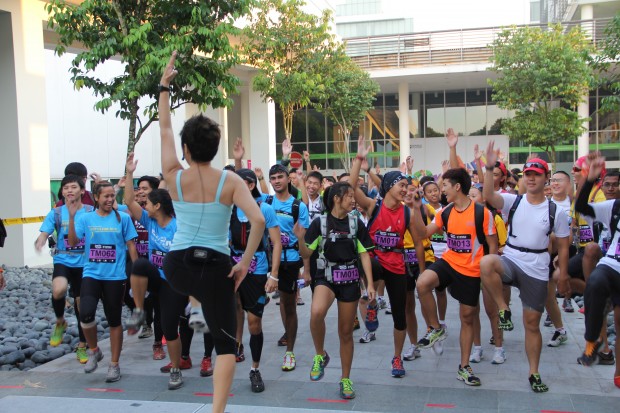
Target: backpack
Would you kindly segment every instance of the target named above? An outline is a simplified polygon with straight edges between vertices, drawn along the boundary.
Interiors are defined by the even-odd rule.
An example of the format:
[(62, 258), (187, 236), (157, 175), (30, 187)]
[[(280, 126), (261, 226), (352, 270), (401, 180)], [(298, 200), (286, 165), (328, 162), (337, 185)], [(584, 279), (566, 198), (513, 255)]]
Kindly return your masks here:
[[(549, 251), (546, 249), (531, 249), (523, 247), (518, 247), (510, 244), (508, 241), (511, 237), (515, 237), (512, 233), (512, 220), (514, 216), (516, 210), (524, 195), (518, 195), (514, 202), (509, 211), (508, 219), (506, 225), (509, 230), (508, 240), (507, 239), (506, 245), (514, 249), (518, 250), (522, 252), (543, 253)], [(548, 200), (549, 222), (549, 229), (546, 235), (548, 237), (553, 230), (554, 226), (556, 213), (557, 209), (557, 205), (550, 199)]]
[[(475, 209), (474, 212), (476, 233), (479, 244), (483, 247), (483, 251), (485, 255), (489, 253), (489, 247), (486, 238), (484, 230), (484, 217), (485, 207), (481, 204), (475, 203), (474, 206)], [(447, 233), (448, 222), (451, 211), (454, 207), (453, 202), (447, 206), (441, 211), (442, 227), (443, 231)]]
[[(233, 204), (230, 223), (231, 245), (237, 250), (245, 251), (251, 227), (250, 222), (241, 222), (238, 217), (237, 212), (237, 206)], [(271, 244), (269, 241), (269, 236), (268, 229), (265, 228), (261, 242), (258, 246), (256, 252), (265, 252), (268, 260), (268, 272), (271, 272), (272, 266), (272, 251)], [(260, 209), (261, 202), (257, 201), (258, 205)]]
[(609, 228), (611, 235), (610, 239), (613, 240), (614, 237), (617, 230), (618, 225), (620, 221), (620, 199), (616, 199), (613, 204), (611, 217), (610, 224)]
[[(377, 217), (380, 209), (382, 205), (382, 200), (378, 200), (376, 203), (371, 215), (366, 226), (369, 230)], [(407, 205), (403, 205), (405, 222), (405, 232), (409, 227), (411, 216), (411, 210)], [(422, 219), (425, 219), (426, 215), (423, 211)]]
[(325, 259), (327, 263), (327, 261), (324, 256), (324, 249), (327, 239), (330, 238), (332, 243), (333, 242), (338, 239), (349, 239), (353, 242), (355, 247), (357, 244), (357, 240), (356, 236), (357, 232), (357, 217), (348, 213), (349, 229), (349, 234), (333, 234), (329, 235), (327, 227), (327, 214), (323, 214), (319, 216), (320, 221), (320, 225), (321, 233), (322, 238), (320, 244), (319, 257)]
[[(293, 224), (294, 226), (297, 222), (299, 217), (299, 210), (301, 201), (300, 200), (295, 198), (292, 205), (290, 214), (288, 212), (284, 211), (279, 211), (282, 213), (293, 216)], [(272, 205), (274, 199), (273, 195), (269, 195), (266, 199), (265, 202), (270, 205)]]

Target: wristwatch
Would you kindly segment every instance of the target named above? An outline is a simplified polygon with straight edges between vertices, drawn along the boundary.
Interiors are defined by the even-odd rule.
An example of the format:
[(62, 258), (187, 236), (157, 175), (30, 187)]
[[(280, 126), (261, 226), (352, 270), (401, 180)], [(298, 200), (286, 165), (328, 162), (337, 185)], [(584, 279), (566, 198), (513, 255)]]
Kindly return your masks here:
[(169, 86), (165, 86), (161, 84), (158, 85), (158, 89), (159, 93), (163, 92), (161, 91), (170, 92), (170, 88)]

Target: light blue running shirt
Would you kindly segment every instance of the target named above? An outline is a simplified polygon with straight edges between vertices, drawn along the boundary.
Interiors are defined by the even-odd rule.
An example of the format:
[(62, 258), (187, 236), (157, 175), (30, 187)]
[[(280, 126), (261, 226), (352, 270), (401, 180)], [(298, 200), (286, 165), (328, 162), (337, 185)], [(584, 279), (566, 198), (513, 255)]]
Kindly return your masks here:
[(149, 253), (148, 258), (151, 263), (157, 267), (161, 278), (165, 280), (166, 279), (163, 271), (163, 261), (166, 254), (170, 249), (177, 227), (176, 218), (172, 217), (171, 221), (163, 228), (159, 226), (156, 219), (150, 218), (147, 211), (143, 210), (139, 222), (148, 230), (149, 248)]
[[(84, 255), (84, 241), (83, 237), (75, 248), (70, 246), (68, 240), (68, 232), (69, 214), (67, 206), (63, 205), (59, 207), (61, 222), (61, 226), (58, 230), (57, 237), (57, 250), (60, 252), (53, 256), (53, 263), (64, 265), (68, 267), (83, 267), (85, 262)], [(55, 207), (47, 215), (38, 231), (52, 234), (56, 229)], [(76, 212), (75, 221), (83, 214), (88, 213), (85, 206)]]

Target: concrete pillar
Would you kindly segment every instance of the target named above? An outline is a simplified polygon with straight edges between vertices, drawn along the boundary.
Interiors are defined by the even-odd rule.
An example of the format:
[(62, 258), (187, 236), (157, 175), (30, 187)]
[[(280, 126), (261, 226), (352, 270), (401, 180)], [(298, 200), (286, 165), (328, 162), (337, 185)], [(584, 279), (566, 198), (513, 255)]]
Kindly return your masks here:
[(409, 109), (409, 85), (406, 83), (400, 83), (398, 86), (399, 112), (399, 134), (400, 156), (401, 163), (402, 161), (403, 163), (410, 154)]
[[(32, 0), (15, 1), (0, 0), (0, 91), (0, 123), (2, 127), (2, 141), (0, 153), (0, 186), (3, 190), (1, 218), (33, 217), (46, 215), (51, 206), (50, 187), (50, 169), (45, 90), (45, 67), (42, 22), (46, 18), (41, 1)], [(12, 266), (51, 264), (51, 257), (47, 254), (35, 254), (33, 243), (39, 233), (40, 223), (7, 226), (8, 235), (4, 248), (0, 248), (0, 263)]]
[[(578, 139), (578, 157), (588, 155), (589, 149), (589, 121), (584, 121), (582, 125), (585, 129)], [(581, 118), (587, 118), (589, 115), (589, 97), (587, 93), (583, 96), (583, 102), (578, 107), (578, 113)], [(581, 5), (581, 14), (580, 16), (581, 20), (591, 20), (594, 18), (593, 5)], [(582, 22), (582, 28), (588, 37), (592, 37), (594, 28), (593, 22)]]
[[(276, 134), (275, 105), (273, 101), (264, 102), (260, 93), (252, 90), (251, 85), (241, 90), (242, 114), (242, 122), (243, 140), (246, 151), (246, 159), (251, 160), (252, 168), (258, 167), (262, 168), (266, 176), (271, 165), (275, 164), (277, 159), (276, 154)], [(302, 148), (294, 148), (298, 151)]]

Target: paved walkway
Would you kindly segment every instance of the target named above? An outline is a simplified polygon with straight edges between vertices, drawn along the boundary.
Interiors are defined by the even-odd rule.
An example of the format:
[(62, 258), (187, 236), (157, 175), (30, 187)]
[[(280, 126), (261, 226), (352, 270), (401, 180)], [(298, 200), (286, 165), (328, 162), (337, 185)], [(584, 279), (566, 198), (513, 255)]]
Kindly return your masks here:
[[(459, 362), (458, 333), (458, 304), (450, 298), (447, 317), (449, 336), (444, 342), (444, 354), (438, 358), (431, 350), (423, 350), (422, 358), (405, 363), (407, 376), (397, 380), (390, 376), (390, 362), (393, 355), (391, 317), (381, 313), (377, 340), (368, 344), (357, 343), (363, 330), (355, 331), (355, 354), (351, 378), (356, 386), (357, 398), (350, 401), (342, 401), (337, 394), (340, 375), (336, 305), (328, 313), (326, 347), (332, 359), (321, 382), (310, 382), (309, 373), (314, 352), (309, 328), (310, 290), (305, 288), (301, 294), (307, 304), (298, 308), (300, 325), (296, 348), (297, 368), (292, 372), (281, 372), (280, 367), (284, 350), (275, 343), (283, 332), (278, 308), (272, 301), (266, 309), (264, 320), (265, 342), (260, 370), (266, 384), (266, 391), (260, 394), (251, 393), (248, 376), (250, 365), (249, 335), (244, 336), (247, 360), (238, 364), (227, 411), (232, 413), (291, 412), (295, 413), (344, 411), (373, 412), (421, 412), (534, 413), (547, 412), (620, 413), (620, 389), (615, 388), (612, 381), (615, 366), (598, 366), (587, 368), (576, 364), (576, 358), (582, 353), (584, 325), (581, 313), (563, 314), (570, 341), (558, 348), (543, 347), (540, 373), (551, 390), (545, 394), (534, 394), (529, 388), (527, 379), (528, 367), (524, 351), (524, 335), (520, 317), (521, 307), (518, 292), (514, 289), (512, 307), (516, 330), (505, 334), (508, 359), (505, 364), (497, 366), (490, 363), (493, 347), (487, 343), (490, 335), (487, 317), (482, 315), (482, 334), (486, 359), (472, 367), (482, 380), (481, 388), (469, 388), (455, 378)], [(195, 336), (191, 354), (194, 365), (192, 369), (183, 371), (185, 386), (175, 391), (167, 390), (168, 375), (159, 372), (159, 367), (168, 361), (153, 361), (151, 357), (151, 339), (139, 339), (135, 336), (126, 338), (121, 359), (122, 381), (107, 385), (104, 380), (110, 353), (107, 342), (101, 344), (105, 357), (96, 373), (85, 375), (72, 354), (27, 372), (0, 372), (0, 413), (73, 411), (154, 413), (165, 412), (209, 412), (213, 378), (199, 378), (199, 366), (203, 352), (202, 337)], [(552, 336), (553, 328), (542, 327), (544, 343)]]

